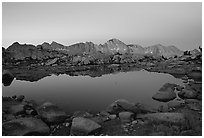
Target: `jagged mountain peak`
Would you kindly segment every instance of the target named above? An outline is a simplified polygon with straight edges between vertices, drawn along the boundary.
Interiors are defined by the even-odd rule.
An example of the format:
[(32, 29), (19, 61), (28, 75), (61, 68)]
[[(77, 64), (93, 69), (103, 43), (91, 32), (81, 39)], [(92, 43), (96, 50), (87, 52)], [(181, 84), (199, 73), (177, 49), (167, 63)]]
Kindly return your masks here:
[(55, 41), (53, 41), (52, 40), (51, 45), (54, 44), (60, 44)]
[(15, 42), (11, 45), (20, 45), (19, 42)]
[(42, 45), (51, 45), (47, 42), (43, 42)]
[(106, 42), (111, 43), (125, 43), (120, 40), (115, 38), (114, 38), (109, 40)]
[(117, 53), (121, 53), (121, 54), (123, 53), (127, 53), (128, 49), (127, 45), (118, 39), (114, 38), (109, 40), (104, 44), (102, 45), (104, 46), (99, 45), (100, 48), (99, 48), (102, 53), (113, 53), (111, 54)]

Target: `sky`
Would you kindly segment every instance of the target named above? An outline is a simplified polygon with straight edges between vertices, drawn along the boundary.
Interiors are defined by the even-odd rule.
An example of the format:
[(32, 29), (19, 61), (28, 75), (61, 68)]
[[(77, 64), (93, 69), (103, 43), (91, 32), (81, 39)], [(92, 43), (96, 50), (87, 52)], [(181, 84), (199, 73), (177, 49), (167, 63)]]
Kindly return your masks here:
[(103, 44), (110, 39), (116, 38), (122, 41), (126, 44), (138, 44), (144, 47), (157, 44), (161, 44), (166, 46), (170, 45), (174, 45), (182, 50), (189, 50), (197, 48), (202, 45), (202, 2), (192, 3), (177, 2), (175, 3), (137, 3), (139, 2), (129, 3), (120, 2), (114, 3), (92, 3), (88, 2), (84, 3), (80, 2), (76, 3), (71, 2), (63, 3), (47, 3), (49, 2), (41, 3), (33, 3), (29, 2), (25, 3), (21, 2), (19, 3), (3, 2), (2, 7), (2, 46), (6, 48), (16, 41), (23, 44), (25, 43), (37, 45), (42, 43), (55, 41), (67, 46), (76, 43), (90, 41), (97, 44)]

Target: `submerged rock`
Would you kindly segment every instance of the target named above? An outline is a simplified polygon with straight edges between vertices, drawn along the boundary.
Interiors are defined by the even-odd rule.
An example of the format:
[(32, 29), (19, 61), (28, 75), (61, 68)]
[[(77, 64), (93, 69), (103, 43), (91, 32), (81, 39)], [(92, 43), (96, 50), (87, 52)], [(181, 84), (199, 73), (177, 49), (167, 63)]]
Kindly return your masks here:
[(101, 126), (95, 122), (93, 120), (81, 117), (77, 117), (73, 119), (71, 129), (71, 134), (74, 135), (80, 136), (84, 135), (88, 135), (88, 134), (101, 128)]
[(14, 78), (13, 74), (11, 72), (7, 70), (3, 70), (2, 75), (2, 82), (4, 85), (5, 86), (10, 86), (10, 85), (12, 82)]
[(45, 124), (42, 120), (30, 117), (28, 118), (22, 118), (16, 119), (3, 123), (2, 127), (3, 135), (16, 136), (33, 135), (48, 135), (50, 131), (49, 127)]
[(177, 85), (175, 84), (174, 84), (167, 83), (163, 85), (156, 94), (151, 97), (155, 100), (157, 100), (163, 102), (167, 102), (172, 100), (176, 98), (176, 92), (175, 94), (174, 90)]
[(60, 108), (55, 105), (51, 103), (47, 103), (49, 102), (45, 103), (39, 107), (37, 108), (37, 112), (45, 122), (52, 124), (58, 124), (63, 122), (67, 117), (66, 113), (60, 109)]

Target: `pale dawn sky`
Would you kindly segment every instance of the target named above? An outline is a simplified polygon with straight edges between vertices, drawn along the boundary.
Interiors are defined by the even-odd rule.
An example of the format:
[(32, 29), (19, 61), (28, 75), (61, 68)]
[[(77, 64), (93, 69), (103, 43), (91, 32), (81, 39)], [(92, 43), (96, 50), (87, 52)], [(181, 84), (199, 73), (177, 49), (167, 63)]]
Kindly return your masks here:
[(71, 2), (63, 3), (24, 3), (20, 2), (20, 3), (3, 2), (2, 7), (2, 45), (6, 48), (14, 42), (34, 44), (35, 45), (45, 42), (50, 42), (55, 41), (67, 46), (79, 42), (91, 41), (97, 44), (103, 44), (108, 40), (114, 38), (120, 39), (122, 41), (127, 44), (138, 44), (145, 47), (160, 43), (161, 44), (166, 46), (170, 45), (174, 45), (183, 50), (190, 50), (196, 48), (202, 44), (202, 3), (158, 3), (87, 3), (69, 3)]

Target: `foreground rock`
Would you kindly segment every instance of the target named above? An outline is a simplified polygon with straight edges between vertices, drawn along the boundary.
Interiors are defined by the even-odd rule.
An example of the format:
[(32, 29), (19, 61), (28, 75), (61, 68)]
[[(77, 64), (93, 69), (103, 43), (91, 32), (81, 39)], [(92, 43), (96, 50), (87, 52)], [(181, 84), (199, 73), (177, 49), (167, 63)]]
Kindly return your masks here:
[(189, 87), (186, 87), (186, 88), (182, 90), (182, 91), (178, 93), (178, 96), (183, 99), (193, 99), (197, 98), (197, 91), (194, 90)]
[(17, 104), (15, 105), (11, 105), (9, 109), (8, 108), (8, 112), (14, 115), (17, 115), (25, 112), (24, 107), (26, 105), (21, 104)]
[(55, 105), (51, 103), (47, 103), (49, 102), (45, 103), (39, 107), (37, 108), (37, 112), (41, 117), (44, 121), (50, 124), (58, 124), (63, 122), (67, 117), (66, 113), (60, 109), (60, 108)]
[(119, 99), (117, 100), (107, 107), (106, 110), (108, 112), (111, 114), (117, 114), (123, 111), (127, 111), (135, 113), (135, 114), (140, 113), (153, 113), (157, 112), (157, 110), (148, 105), (147, 105), (140, 103), (133, 103), (128, 101), (124, 99)]
[(139, 108), (137, 109), (141, 112), (139, 113), (154, 113), (158, 112), (157, 109), (151, 107), (151, 106), (144, 104), (140, 103), (136, 103), (135, 106)]
[(173, 123), (183, 124), (181, 123), (185, 122), (185, 118), (183, 114), (181, 113), (172, 113), (168, 112), (166, 113), (154, 113), (142, 115), (138, 115), (137, 118), (148, 119), (153, 121), (157, 121), (157, 122), (159, 121)]
[(131, 122), (134, 118), (134, 113), (130, 112), (120, 112), (119, 115), (119, 117), (121, 121), (122, 122), (126, 123), (127, 122)]
[[(117, 114), (110, 114), (105, 111), (96, 112), (92, 111), (88, 112), (82, 111), (77, 111), (69, 119), (68, 117), (63, 121), (58, 122), (58, 116), (56, 122), (49, 123), (45, 116), (44, 119), (41, 113), (38, 116), (35, 109), (43, 108), (49, 110), (43, 113), (48, 114), (48, 118), (53, 116), (49, 114), (56, 114), (54, 110), (49, 112), (52, 108), (46, 108), (49, 107), (56, 106), (51, 103), (45, 103), (39, 107), (36, 102), (31, 101), (23, 100), (16, 100), (20, 97), (24, 98), (24, 96), (13, 96), (11, 97), (3, 97), (2, 102), (2, 123), (3, 121), (2, 128), (3, 135), (44, 135), (57, 136), (84, 135), (98, 135), (103, 136), (107, 135), (114, 136), (128, 136), (169, 135), (171, 136), (176, 135), (202, 135), (202, 101), (195, 99), (187, 99), (183, 100), (179, 99), (168, 102), (166, 106), (167, 110), (162, 113), (151, 113), (155, 111), (148, 106), (140, 103), (135, 104), (121, 99), (114, 102), (116, 106), (120, 107), (121, 111)], [(11, 115), (11, 111), (12, 107), (14, 111), (17, 110), (17, 114), (13, 112)], [(135, 109), (136, 112), (129, 111), (129, 109)], [(196, 85), (195, 88), (199, 88)], [(18, 105), (20, 110), (18, 111)], [(42, 120), (39, 119), (40, 116)]]
[(171, 101), (167, 103), (168, 108), (175, 108), (180, 107), (184, 105), (184, 102), (183, 101), (179, 101), (175, 100), (177, 101)]
[(201, 71), (199, 70), (192, 70), (188, 75), (188, 77), (193, 79), (197, 81), (202, 81), (202, 69)]
[(21, 114), (25, 112), (24, 107), (25, 105), (22, 103), (11, 98), (3, 98), (2, 103), (2, 111), (6, 113), (7, 114), (17, 115)]
[(39, 119), (34, 118), (30, 117), (28, 118), (21, 118), (12, 120), (5, 123), (3, 123), (2, 127), (3, 135), (17, 136), (32, 135), (48, 135), (50, 131), (49, 127), (42, 121)]
[(135, 105), (135, 104), (128, 101), (124, 99), (121, 99), (117, 100), (110, 105), (106, 108), (106, 111), (112, 114), (117, 114), (122, 111), (128, 111), (137, 112), (138, 110), (138, 109)]
[(174, 84), (167, 83), (163, 85), (162, 88), (160, 88), (158, 92), (154, 95), (153, 96), (152, 98), (155, 100), (157, 100), (163, 102), (167, 102), (172, 100), (176, 98), (176, 93), (174, 91), (174, 87), (176, 87), (176, 85)]
[(101, 126), (92, 120), (85, 118), (81, 117), (77, 117), (73, 119), (71, 129), (71, 134), (74, 135), (80, 136), (85, 135), (91, 134), (90, 133), (95, 131), (101, 128)]

